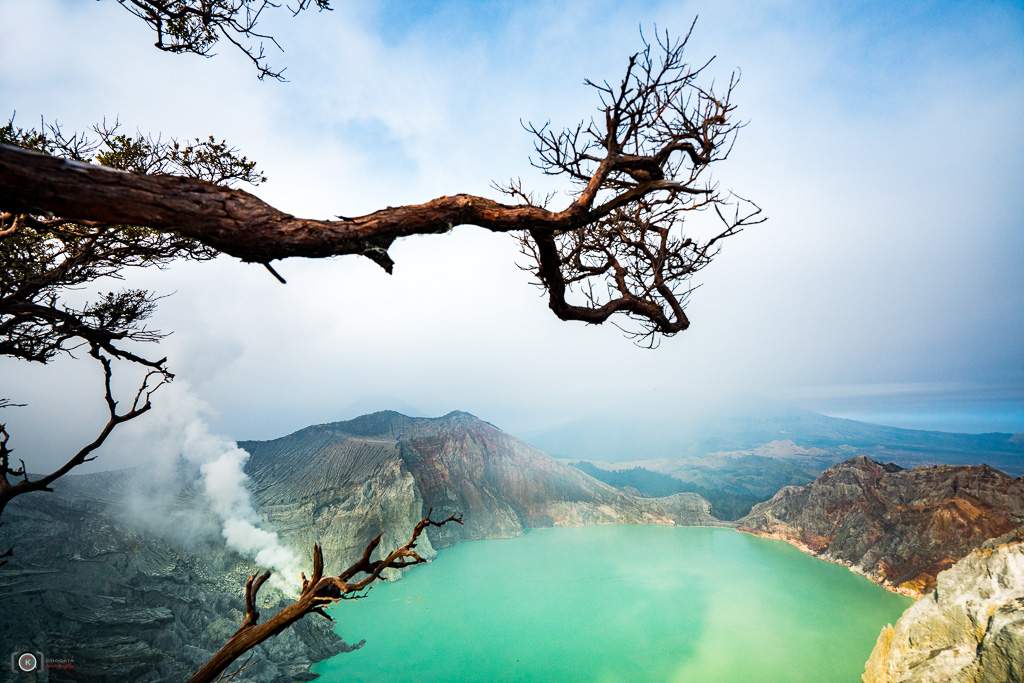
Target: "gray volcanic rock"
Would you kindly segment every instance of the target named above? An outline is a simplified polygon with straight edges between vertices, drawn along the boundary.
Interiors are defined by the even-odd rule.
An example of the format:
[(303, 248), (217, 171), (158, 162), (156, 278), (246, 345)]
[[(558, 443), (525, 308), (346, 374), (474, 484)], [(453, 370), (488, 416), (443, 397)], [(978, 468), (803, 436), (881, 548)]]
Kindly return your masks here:
[(1024, 681), (1024, 531), (1023, 527), (1002, 537), (989, 541), (938, 576), (936, 588), (908, 609), (895, 625), (883, 628), (861, 679), (867, 683), (1003, 683)]
[[(245, 469), (251, 478), (249, 487), (261, 516), (310, 562), (313, 544), (320, 543), (324, 549), (325, 572), (336, 574), (356, 560), (370, 540), (383, 532), (382, 547), (390, 549), (408, 540), (414, 526), (424, 512), (423, 502), (415, 482), (402, 461), (395, 441), (340, 432), (325, 425), (307, 428), (288, 436), (270, 442), (239, 442), (240, 446), (252, 455)], [(424, 538), (418, 545), (419, 553), (428, 559), (435, 555), (429, 538)]]
[(817, 481), (802, 487), (785, 487), (770, 500), (755, 506), (747, 516), (739, 520), (740, 529), (759, 535), (784, 539), (823, 559), (848, 565), (865, 576), (891, 590), (918, 597), (935, 587), (935, 576), (989, 539), (997, 537), (1024, 523), (1024, 479), (1015, 479), (988, 466), (928, 466), (905, 470), (893, 464), (883, 465), (861, 456), (828, 468)]
[(284, 537), (308, 553), (314, 542), (322, 543), (327, 571), (336, 570), (356, 559), (368, 540), (384, 532), (383, 547), (389, 548), (407, 539), (414, 523), (432, 509), (435, 518), (462, 513), (465, 524), (430, 529), (418, 549), (429, 558), (436, 550), (461, 541), (520, 535), (527, 528), (617, 523), (658, 523), (696, 525), (723, 524), (710, 515), (708, 503), (695, 494), (680, 494), (655, 500), (632, 497), (556, 460), (468, 413), (455, 412), (440, 418), (412, 418), (393, 412), (380, 412), (349, 421), (313, 426), (274, 441), (238, 443), (252, 455), (246, 467), (260, 511)]
[[(14, 547), (15, 554), (0, 572), (0, 639), (6, 655), (17, 649), (43, 653), (45, 659), (72, 660), (73, 668), (36, 673), (36, 680), (180, 682), (201, 666), (237, 629), (243, 615), (245, 579), (257, 568), (226, 549), (218, 536), (199, 532), (190, 542), (166, 538), (132, 519), (120, 493), (131, 483), (131, 473), (126, 471), (67, 477), (55, 483), (55, 494), (30, 494), (14, 500), (4, 513), (4, 542)], [(310, 680), (309, 665), (347, 649), (326, 620), (308, 618), (258, 648), (245, 680), (265, 683)], [(273, 613), (284, 604), (279, 593), (260, 591), (270, 603), (260, 609)]]

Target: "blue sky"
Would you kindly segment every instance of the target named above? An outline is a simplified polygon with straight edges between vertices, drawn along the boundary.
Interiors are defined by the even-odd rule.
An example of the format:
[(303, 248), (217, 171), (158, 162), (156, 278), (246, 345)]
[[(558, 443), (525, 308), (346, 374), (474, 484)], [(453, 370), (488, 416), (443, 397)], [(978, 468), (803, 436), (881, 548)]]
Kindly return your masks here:
[[(1024, 12), (1018, 3), (680, 2), (336, 3), (336, 11), (266, 22), (286, 50), (274, 63), (288, 66), (289, 83), (258, 82), (246, 61), (226, 46), (215, 59), (159, 54), (145, 28), (112, 1), (0, 0), (0, 105), (25, 126), (44, 116), (77, 130), (116, 116), (129, 128), (181, 137), (216, 135), (259, 161), (270, 180), (256, 193), (278, 207), (305, 216), (351, 215), (458, 192), (495, 196), (489, 183), (519, 176), (530, 187), (559, 189), (528, 166), (531, 143), (520, 120), (566, 126), (592, 114), (597, 101), (582, 79), (615, 79), (653, 25), (680, 34), (700, 15), (688, 52), (694, 62), (718, 55), (709, 73), (720, 79), (741, 68), (737, 115), (748, 122), (718, 180), (763, 206), (770, 222), (733, 239), (703, 276), (688, 310), (694, 325), (653, 352), (636, 349), (613, 328), (559, 322), (516, 267), (512, 240), (467, 226), (445, 236), (408, 239), (394, 247), (395, 276), (359, 260), (285, 261), (278, 269), (290, 282), (282, 287), (261, 269), (225, 259), (135, 275), (131, 281), (168, 294), (154, 323), (175, 333), (161, 344), (183, 386), (210, 405), (212, 427), (234, 438), (267, 438), (397, 399), (429, 415), (464, 409), (512, 431), (540, 428), (609, 410), (623, 401), (666, 416), (709, 394), (752, 391), (823, 412), (911, 427), (972, 431), (1024, 431), (1024, 160)], [(46, 437), (74, 443), (99, 420), (94, 369), (71, 362), (40, 369), (0, 362), (0, 394), (32, 404), (4, 417), (23, 434), (40, 433), (58, 410), (69, 433)], [(42, 453), (50, 447), (23, 437), (23, 453)]]

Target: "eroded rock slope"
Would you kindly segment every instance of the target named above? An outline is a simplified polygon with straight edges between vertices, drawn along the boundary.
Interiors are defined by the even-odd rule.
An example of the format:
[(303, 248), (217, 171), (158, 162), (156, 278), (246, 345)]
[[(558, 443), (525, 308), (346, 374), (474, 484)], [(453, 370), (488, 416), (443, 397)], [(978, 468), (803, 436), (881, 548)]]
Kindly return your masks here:
[(435, 547), (445, 547), (460, 541), (520, 535), (528, 528), (616, 523), (655, 523), (689, 525), (721, 525), (709, 512), (710, 505), (697, 494), (678, 494), (663, 498), (632, 497), (556, 460), (468, 413), (455, 412), (440, 418), (412, 418), (393, 412), (380, 412), (349, 421), (313, 426), (274, 441), (239, 443), (252, 455), (247, 467), (259, 508), (275, 528), (300, 548), (309, 549), (315, 541), (323, 544), (328, 571), (355, 558), (370, 538), (383, 531), (385, 548), (406, 539), (415, 521), (433, 508), (435, 518), (461, 512), (465, 524), (429, 530), (429, 541), (420, 547), (429, 556)]
[(784, 539), (823, 559), (846, 564), (882, 586), (917, 598), (934, 588), (937, 574), (951, 566), (985, 541), (1006, 533), (1024, 523), (1024, 478), (1015, 479), (988, 466), (925, 466), (907, 470), (861, 456), (830, 467), (814, 483), (801, 487), (785, 487), (770, 500), (755, 506), (747, 516), (739, 520), (740, 528), (755, 534)]
[(907, 610), (895, 625), (883, 628), (861, 679), (868, 683), (1019, 683), (1024, 680), (1024, 531), (1023, 527), (998, 539), (990, 540), (938, 576), (936, 587)]

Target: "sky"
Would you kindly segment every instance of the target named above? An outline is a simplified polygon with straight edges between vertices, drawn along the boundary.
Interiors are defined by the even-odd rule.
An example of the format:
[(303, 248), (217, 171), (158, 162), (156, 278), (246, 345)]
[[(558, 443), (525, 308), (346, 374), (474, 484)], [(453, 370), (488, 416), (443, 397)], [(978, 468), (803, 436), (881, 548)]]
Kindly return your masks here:
[[(614, 327), (558, 321), (521, 270), (513, 238), (466, 226), (440, 236), (409, 238), (393, 245), (394, 276), (359, 257), (278, 262), (285, 286), (261, 268), (228, 258), (131, 273), (126, 284), (165, 293), (152, 327), (173, 333), (148, 353), (168, 357), (178, 391), (205, 403), (210, 430), (233, 439), (263, 439), (385, 407), (432, 416), (463, 409), (516, 434), (601, 414), (674, 416), (711, 396), (755, 393), (828, 414), (905, 427), (970, 432), (1024, 432), (1024, 8), (1014, 2), (633, 2), (623, 1), (368, 3), (334, 1), (334, 12), (268, 15), (263, 26), (285, 49), (267, 51), (289, 82), (259, 81), (246, 58), (225, 44), (214, 59), (159, 53), (147, 28), (113, 1), (0, 0), (0, 112), (26, 127), (44, 118), (76, 131), (115, 117), (129, 130), (181, 138), (216, 136), (256, 160), (270, 181), (253, 191), (270, 204), (299, 216), (328, 219), (463, 192), (498, 198), (490, 183), (518, 177), (531, 189), (561, 189), (529, 166), (532, 143), (521, 122), (570, 126), (596, 112), (597, 98), (582, 80), (620, 79), (628, 58), (655, 27), (679, 35), (699, 16), (687, 53), (694, 63), (716, 57), (707, 74), (719, 81), (740, 70), (736, 116), (747, 123), (729, 160), (714, 171), (720, 185), (760, 204), (769, 221), (728, 240), (715, 262), (700, 274), (688, 310), (692, 327), (653, 350), (638, 349)], [(104, 419), (98, 370), (85, 360), (60, 360), (43, 367), (0, 359), (0, 394), (29, 406), (4, 411), (18, 455), (41, 466), (97, 431)], [(112, 443), (106, 464), (130, 463), (132, 451)], [(130, 390), (130, 370), (118, 372), (122, 391)], [(145, 434), (147, 415), (131, 428)]]

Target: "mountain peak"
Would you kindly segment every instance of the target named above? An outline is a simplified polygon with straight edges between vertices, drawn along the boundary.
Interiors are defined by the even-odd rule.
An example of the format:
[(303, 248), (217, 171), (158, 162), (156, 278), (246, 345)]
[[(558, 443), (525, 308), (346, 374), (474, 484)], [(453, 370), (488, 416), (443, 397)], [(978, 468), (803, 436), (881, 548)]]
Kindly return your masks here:
[(446, 424), (456, 423), (467, 426), (485, 424), (492, 425), (467, 412), (456, 410), (440, 417), (412, 417), (393, 410), (384, 410), (366, 414), (347, 420), (318, 425), (305, 429), (317, 429), (363, 437), (378, 438), (399, 438), (417, 433), (434, 431)]

